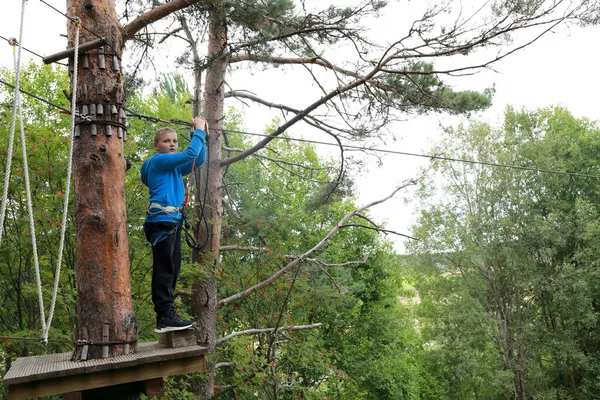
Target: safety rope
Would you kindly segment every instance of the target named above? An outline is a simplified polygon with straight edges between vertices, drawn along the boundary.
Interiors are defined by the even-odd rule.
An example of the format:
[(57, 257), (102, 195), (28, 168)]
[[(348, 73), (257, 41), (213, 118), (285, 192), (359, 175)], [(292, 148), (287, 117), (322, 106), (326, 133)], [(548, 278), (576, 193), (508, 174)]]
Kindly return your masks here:
[[(20, 32), (19, 41), (12, 40), (15, 77), (15, 85), (12, 120), (9, 138), (8, 154), (2, 202), (0, 209), (0, 240), (1, 242), (8, 198), (8, 185), (11, 173), (14, 137), (17, 115), (19, 119), (20, 135), (22, 148), (27, 207), (28, 212), (34, 265), (38, 295), (38, 299), (42, 329), (42, 343), (48, 344), (48, 334), (51, 324), (56, 304), (67, 223), (69, 198), (70, 194), (70, 184), (72, 172), (72, 161), (76, 111), (76, 104), (79, 40), (79, 30), (81, 23), (78, 17), (72, 20), (75, 27), (74, 69), (72, 81), (71, 119), (70, 140), (66, 184), (63, 207), (63, 212), (59, 248), (51, 304), (48, 319), (46, 319), (37, 246), (29, 170), (21, 100), (20, 79), (22, 46), (25, 16), (25, 7), (27, 0), (22, 0)], [(17, 44), (18, 46), (18, 54), (14, 55)]]
[(8, 151), (5, 173), (2, 200), (0, 207), (0, 242), (1, 242), (4, 229), (4, 224), (8, 199), (8, 190), (11, 171), (13, 150), (17, 113), (20, 106), (20, 67), (22, 50), (23, 28), (24, 24), (25, 8), (27, 0), (22, 0), (21, 19), (21, 23), (18, 43), (16, 40), (11, 40), (13, 48), (13, 60), (14, 58), (15, 48), (18, 47), (15, 70), (15, 87), (13, 103), (13, 111), (9, 136)]
[[(43, 294), (41, 288), (41, 279), (39, 267), (39, 260), (37, 248), (35, 225), (33, 210), (33, 205), (31, 193), (26, 141), (24, 130), (22, 107), (21, 98), (19, 94), (17, 101), (17, 106), (14, 111), (14, 115), (18, 115), (19, 120), (20, 134), (22, 153), (23, 168), (26, 192), (26, 200), (29, 222), (31, 240), (33, 257), (33, 262), (38, 290), (38, 299), (42, 325), (43, 330), (46, 331), (46, 324), (44, 311)], [(14, 60), (15, 75), (20, 69), (20, 60), (13, 56)], [(21, 21), (21, 30), (23, 27), (23, 18)], [(19, 46), (21, 46), (22, 40), (19, 41)]]
[(55, 275), (52, 299), (47, 324), (44, 328), (43, 335), (43, 342), (47, 344), (48, 338), (48, 332), (50, 328), (55, 308), (57, 297), (61, 268), (63, 252), (67, 226), (68, 208), (70, 192), (72, 169), (72, 163), (74, 144), (74, 137), (76, 114), (76, 99), (78, 79), (78, 64), (79, 42), (79, 34), (81, 23), (80, 18), (75, 18), (71, 21), (75, 26), (74, 51), (74, 66), (72, 78), (71, 118), (71, 125), (69, 139), (70, 144), (68, 158), (67, 175), (65, 183), (65, 190), (63, 200), (63, 210), (61, 230), (56, 270)]
[[(208, 223), (205, 214), (205, 208), (208, 189), (209, 170), (210, 164), (210, 153), (208, 148), (209, 138), (209, 127), (207, 121), (205, 124), (205, 142), (207, 158), (206, 161), (207, 168), (205, 189), (204, 194), (204, 198), (201, 202), (200, 215), (195, 237), (191, 238), (189, 230), (191, 229), (187, 215), (188, 202), (190, 191), (191, 182), (193, 179), (196, 183), (196, 191), (199, 198), (200, 192), (197, 180), (195, 176), (195, 158), (192, 164), (192, 168), (190, 176), (188, 179), (187, 188), (183, 204), (182, 205), (182, 217), (180, 222), (183, 226), (185, 240), (190, 248), (201, 249), (207, 243), (209, 236)], [(198, 237), (200, 225), (204, 222), (206, 233), (203, 243), (199, 243)]]

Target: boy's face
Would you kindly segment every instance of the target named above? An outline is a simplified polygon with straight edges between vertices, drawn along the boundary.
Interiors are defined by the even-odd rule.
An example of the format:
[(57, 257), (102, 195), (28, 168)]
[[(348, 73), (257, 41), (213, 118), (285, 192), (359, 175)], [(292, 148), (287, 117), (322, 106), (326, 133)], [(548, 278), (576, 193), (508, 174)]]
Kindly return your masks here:
[(158, 153), (176, 153), (178, 149), (178, 141), (176, 132), (172, 131), (166, 131), (161, 134), (159, 141), (154, 143), (154, 147)]

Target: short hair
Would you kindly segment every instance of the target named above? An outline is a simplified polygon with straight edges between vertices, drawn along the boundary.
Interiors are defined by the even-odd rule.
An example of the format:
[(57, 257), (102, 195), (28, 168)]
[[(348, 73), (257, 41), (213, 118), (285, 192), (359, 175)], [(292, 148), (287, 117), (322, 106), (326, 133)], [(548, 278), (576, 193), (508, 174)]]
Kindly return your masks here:
[(163, 133), (170, 132), (176, 132), (175, 130), (169, 127), (164, 127), (157, 130), (154, 135), (154, 143), (158, 143), (158, 142), (161, 138)]

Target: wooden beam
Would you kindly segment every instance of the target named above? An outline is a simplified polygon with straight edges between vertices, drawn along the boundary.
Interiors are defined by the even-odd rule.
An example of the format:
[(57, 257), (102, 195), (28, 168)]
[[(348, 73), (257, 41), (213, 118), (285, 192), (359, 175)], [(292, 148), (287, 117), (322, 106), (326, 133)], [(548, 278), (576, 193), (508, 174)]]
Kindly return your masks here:
[[(43, 58), (43, 63), (48, 64), (70, 57), (74, 56), (74, 48), (70, 48), (65, 50)], [(107, 39), (103, 37), (80, 45), (78, 53), (81, 54), (85, 53), (90, 50), (98, 48), (107, 44), (106, 40)]]
[(19, 400), (80, 391), (102, 387), (112, 386), (131, 382), (144, 381), (170, 376), (185, 374), (205, 370), (205, 356), (197, 356), (191, 358), (175, 359), (149, 364), (139, 365), (122, 369), (114, 369), (77, 375), (16, 384), (9, 386), (9, 400)]

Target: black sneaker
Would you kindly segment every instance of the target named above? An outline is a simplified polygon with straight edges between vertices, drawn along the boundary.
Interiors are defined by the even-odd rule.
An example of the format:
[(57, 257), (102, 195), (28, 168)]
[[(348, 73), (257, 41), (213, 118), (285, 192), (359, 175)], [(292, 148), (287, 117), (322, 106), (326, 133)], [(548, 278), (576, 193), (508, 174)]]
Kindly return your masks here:
[(163, 333), (165, 332), (183, 330), (192, 327), (193, 323), (192, 321), (182, 319), (175, 311), (173, 311), (165, 316), (157, 317), (157, 322), (156, 327), (154, 331), (157, 333)]

